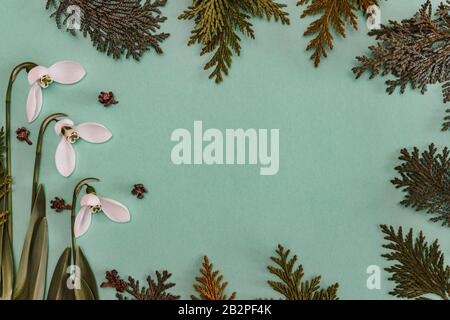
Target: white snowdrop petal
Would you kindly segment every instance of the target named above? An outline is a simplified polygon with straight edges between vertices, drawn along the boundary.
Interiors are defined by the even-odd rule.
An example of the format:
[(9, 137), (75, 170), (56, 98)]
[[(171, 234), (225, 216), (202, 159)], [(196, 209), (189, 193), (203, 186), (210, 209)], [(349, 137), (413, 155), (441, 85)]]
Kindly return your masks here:
[(35, 67), (29, 71), (28, 76), (28, 81), (30, 85), (32, 85), (36, 83), (42, 76), (50, 74), (49, 73), (49, 69), (45, 67), (41, 66), (37, 66)]
[(40, 113), (42, 106), (42, 90), (40, 86), (36, 83), (31, 87), (31, 88), (28, 95), (27, 102), (27, 106), (26, 111), (27, 115), (27, 119), (29, 123), (33, 122), (38, 116)]
[(128, 208), (124, 206), (124, 205), (117, 201), (112, 199), (101, 197), (99, 195), (99, 197), (101, 204), (102, 210), (108, 218), (115, 222), (123, 223), (126, 222), (130, 221), (130, 214)]
[(56, 150), (55, 157), (55, 163), (58, 171), (62, 176), (66, 177), (70, 176), (73, 172), (75, 168), (76, 162), (76, 155), (73, 146), (63, 137), (60, 142)]
[(74, 227), (74, 233), (77, 238), (81, 236), (86, 233), (90, 226), (91, 225), (92, 215), (90, 211), (90, 207), (86, 206), (83, 206), (78, 213), (75, 220)]
[(78, 63), (71, 61), (61, 61), (52, 65), (49, 69), (49, 74), (52, 80), (59, 83), (64, 84), (72, 84), (80, 81), (84, 77), (86, 73), (83, 67)]
[(75, 126), (74, 129), (79, 135), (82, 139), (91, 143), (102, 143), (108, 141), (112, 137), (112, 133), (104, 126), (100, 124), (96, 123), (82, 123), (82, 124)]
[(73, 121), (69, 119), (64, 119), (60, 120), (56, 123), (54, 128), (57, 135), (60, 135), (63, 127), (68, 126), (70, 127), (74, 125)]
[(100, 206), (101, 204), (100, 199), (95, 194), (89, 193), (91, 194), (86, 194), (81, 198), (80, 205), (83, 206)]

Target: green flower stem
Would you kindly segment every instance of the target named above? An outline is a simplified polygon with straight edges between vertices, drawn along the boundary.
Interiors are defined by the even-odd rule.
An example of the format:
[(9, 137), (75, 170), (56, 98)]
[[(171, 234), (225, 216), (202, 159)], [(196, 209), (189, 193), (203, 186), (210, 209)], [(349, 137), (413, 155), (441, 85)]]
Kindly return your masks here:
[[(13, 85), (15, 80), (17, 76), (22, 70), (26, 70), (27, 73), (32, 69), (38, 65), (32, 62), (25, 62), (16, 66), (11, 73), (8, 85), (6, 97), (6, 120), (5, 118), (6, 125), (5, 140), (6, 162), (6, 173), (7, 177), (11, 177), (11, 111), (11, 101)], [(12, 192), (9, 185), (4, 186), (5, 200), (3, 209), (9, 213), (8, 226), (8, 233), (12, 242)]]
[(44, 135), (47, 128), (52, 121), (56, 121), (62, 117), (67, 117), (67, 115), (63, 113), (56, 113), (47, 117), (42, 123), (40, 127), (36, 149), (34, 171), (32, 189), (32, 207), (33, 207), (37, 192), (38, 187), (38, 183), (40, 171), (41, 155)]
[(75, 214), (76, 207), (77, 203), (77, 199), (79, 194), (84, 186), (90, 187), (88, 183), (95, 182), (99, 182), (100, 180), (96, 178), (86, 178), (82, 180), (76, 185), (76, 186), (73, 192), (72, 204), (71, 215), (71, 243), (72, 255), (72, 259), (74, 259), (75, 255), (75, 242), (76, 244), (74, 229), (76, 215)]

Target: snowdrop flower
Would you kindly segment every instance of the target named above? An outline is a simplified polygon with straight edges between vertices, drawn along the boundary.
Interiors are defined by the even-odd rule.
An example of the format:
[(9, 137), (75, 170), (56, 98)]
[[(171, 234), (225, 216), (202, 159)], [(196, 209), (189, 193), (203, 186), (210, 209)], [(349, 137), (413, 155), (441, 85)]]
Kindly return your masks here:
[(376, 5), (375, 4), (368, 7), (366, 13), (367, 11), (367, 26), (369, 30), (371, 30), (380, 29), (381, 25), (381, 12), (380, 8)]
[(107, 141), (112, 137), (112, 133), (103, 125), (96, 123), (83, 123), (78, 125), (74, 125), (73, 121), (69, 119), (62, 119), (55, 124), (55, 133), (62, 136), (61, 140), (56, 150), (55, 159), (56, 166), (58, 171), (62, 176), (67, 177), (71, 175), (75, 168), (76, 162), (76, 155), (73, 146), (80, 138), (91, 143), (102, 143)]
[(122, 204), (114, 200), (106, 198), (96, 195), (96, 194), (92, 187), (89, 187), (87, 194), (82, 197), (80, 202), (81, 208), (79, 211), (75, 220), (74, 229), (74, 233), (77, 238), (86, 233), (91, 224), (92, 215), (102, 212), (111, 220), (115, 222), (122, 223), (130, 221), (130, 214), (127, 208)]
[(28, 96), (27, 103), (27, 117), (29, 123), (33, 122), (38, 116), (41, 110), (42, 104), (42, 88), (46, 88), (54, 82), (65, 84), (72, 84), (80, 81), (84, 77), (86, 73), (83, 67), (78, 63), (70, 61), (60, 61), (47, 68), (43, 66), (37, 66), (30, 70), (28, 74), (28, 81), (31, 86)]

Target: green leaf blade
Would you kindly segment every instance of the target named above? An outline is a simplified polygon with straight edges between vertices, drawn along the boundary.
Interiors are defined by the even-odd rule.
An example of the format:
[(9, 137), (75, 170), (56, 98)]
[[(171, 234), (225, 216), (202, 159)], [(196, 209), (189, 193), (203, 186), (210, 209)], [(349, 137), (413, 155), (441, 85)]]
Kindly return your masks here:
[(80, 288), (74, 290), (76, 300), (99, 300), (96, 278), (81, 248), (82, 247), (77, 246), (75, 250), (75, 265), (79, 268), (80, 274)]
[(25, 238), (20, 261), (18, 270), (16, 283), (13, 296), (15, 300), (42, 300), (44, 296), (46, 273), (48, 254), (48, 234), (46, 218), (46, 207), (45, 192), (42, 185), (40, 185), (33, 206), (27, 231)]
[(3, 224), (0, 228), (0, 251), (1, 249), (0, 258), (0, 263), (1, 269), (0, 278), (1, 288), (1, 300), (11, 300), (13, 292), (14, 271), (13, 258), (12, 246), (7, 229), (7, 225)]
[(55, 267), (48, 291), (47, 300), (74, 300), (74, 291), (69, 289), (67, 283), (69, 276), (68, 269), (71, 263), (71, 248), (69, 247), (64, 250)]

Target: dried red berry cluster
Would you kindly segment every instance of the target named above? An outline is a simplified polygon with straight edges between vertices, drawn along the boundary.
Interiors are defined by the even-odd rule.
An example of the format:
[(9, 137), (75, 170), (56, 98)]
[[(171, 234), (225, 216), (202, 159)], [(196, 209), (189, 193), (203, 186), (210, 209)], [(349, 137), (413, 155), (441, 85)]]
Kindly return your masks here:
[(104, 282), (99, 286), (103, 288), (110, 287), (111, 287), (117, 290), (117, 292), (123, 293), (128, 287), (128, 284), (122, 279), (121, 279), (116, 270), (111, 270), (113, 271), (107, 271), (105, 277), (107, 281), (108, 282)]
[(134, 195), (139, 199), (143, 199), (144, 198), (144, 194), (148, 192), (148, 191), (143, 184), (135, 184), (131, 192)]
[(98, 97), (98, 101), (106, 107), (109, 106), (113, 104), (117, 104), (119, 102), (115, 100), (113, 92), (109, 91), (110, 92), (101, 92), (99, 96)]
[(64, 210), (71, 210), (72, 208), (73, 207), (69, 204), (66, 204), (64, 199), (63, 199), (56, 197), (50, 202), (51, 204), (51, 209), (53, 209), (57, 212), (61, 212)]
[(17, 138), (20, 141), (26, 142), (28, 145), (32, 145), (32, 143), (30, 139), (29, 140), (30, 131), (24, 127), (23, 127), (16, 130)]

